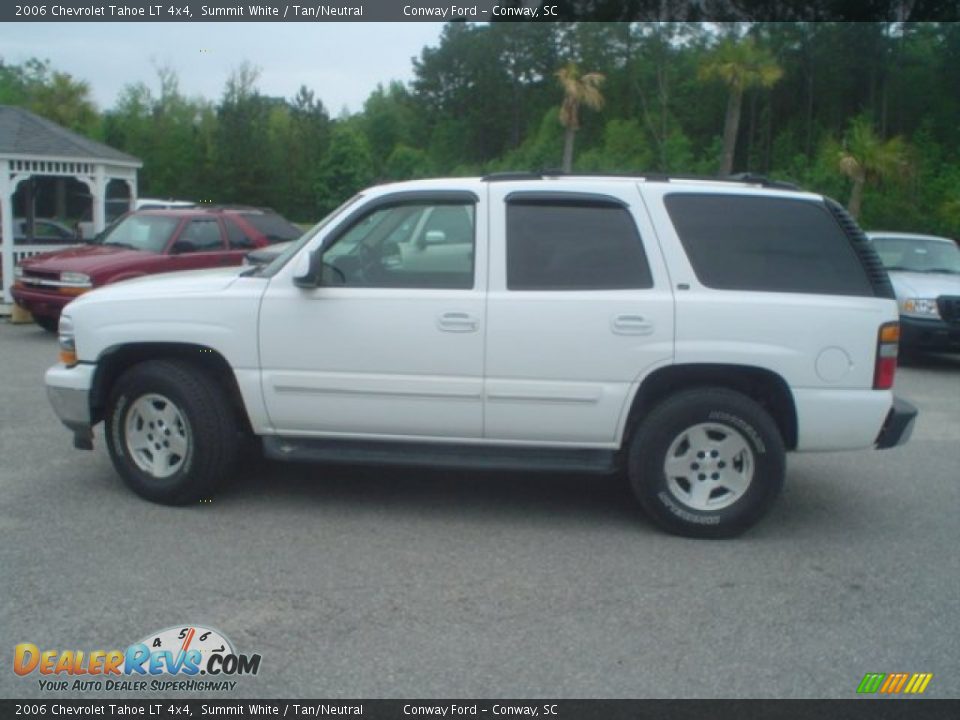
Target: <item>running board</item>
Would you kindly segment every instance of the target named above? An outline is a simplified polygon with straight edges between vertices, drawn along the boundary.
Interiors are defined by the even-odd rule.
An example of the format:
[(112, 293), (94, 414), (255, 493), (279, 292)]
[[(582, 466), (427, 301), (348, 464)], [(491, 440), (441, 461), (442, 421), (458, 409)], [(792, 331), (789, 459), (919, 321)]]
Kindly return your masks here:
[(616, 452), (611, 450), (477, 445), (459, 444), (348, 440), (278, 436), (263, 436), (264, 454), (270, 459), (309, 462), (332, 462), (365, 465), (401, 465), (484, 470), (520, 470), (589, 473), (610, 473), (616, 470)]

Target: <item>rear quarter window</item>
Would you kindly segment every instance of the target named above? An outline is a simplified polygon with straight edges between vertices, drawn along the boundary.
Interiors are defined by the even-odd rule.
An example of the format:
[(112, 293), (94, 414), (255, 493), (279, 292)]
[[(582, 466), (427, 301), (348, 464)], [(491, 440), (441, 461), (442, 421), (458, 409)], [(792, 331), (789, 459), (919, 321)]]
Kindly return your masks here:
[(664, 197), (667, 210), (699, 281), (705, 286), (717, 289), (864, 296), (875, 296), (864, 268), (846, 236), (827, 209), (820, 203), (789, 198), (713, 194), (673, 193)]

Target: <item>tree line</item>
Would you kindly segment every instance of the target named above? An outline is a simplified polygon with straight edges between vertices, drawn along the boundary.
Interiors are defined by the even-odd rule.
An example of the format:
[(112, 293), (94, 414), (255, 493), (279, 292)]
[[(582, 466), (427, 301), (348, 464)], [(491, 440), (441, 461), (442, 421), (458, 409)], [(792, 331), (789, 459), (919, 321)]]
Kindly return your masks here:
[(154, 80), (126, 86), (111, 109), (96, 108), (87, 82), (39, 60), (0, 65), (0, 103), (20, 105), (141, 158), (140, 194), (270, 206), (297, 221), (313, 221), (357, 190), (372, 183), (438, 175), (471, 175), (503, 170), (573, 169), (577, 171), (718, 174), (749, 172), (789, 181), (846, 202), (865, 226), (960, 235), (960, 25), (951, 23), (448, 23), (437, 42), (413, 58), (413, 81), (377, 86), (359, 112), (332, 117), (322, 102), (323, 89), (302, 87), (293, 98), (273, 97), (259, 86), (257, 69), (245, 63), (233, 70), (218, 100), (185, 96), (174, 71), (160, 67)]

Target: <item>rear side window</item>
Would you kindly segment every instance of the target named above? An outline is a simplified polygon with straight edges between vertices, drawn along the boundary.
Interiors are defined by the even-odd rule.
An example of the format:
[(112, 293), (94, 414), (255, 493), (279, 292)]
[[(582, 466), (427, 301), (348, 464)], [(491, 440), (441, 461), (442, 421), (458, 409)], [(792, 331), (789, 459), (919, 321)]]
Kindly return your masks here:
[(666, 207), (699, 281), (706, 286), (717, 289), (869, 296), (875, 295), (865, 270), (847, 238), (826, 208), (818, 203), (784, 198), (719, 195), (677, 194), (665, 196)]
[(640, 237), (633, 219), (626, 208), (613, 202), (583, 200), (539, 199), (525, 199), (522, 195), (507, 201), (507, 286), (509, 290), (594, 290), (651, 288), (652, 280)]
[(248, 237), (244, 231), (230, 218), (225, 216), (224, 221), (227, 233), (228, 244), (231, 249), (248, 249), (253, 248), (257, 245), (252, 238)]

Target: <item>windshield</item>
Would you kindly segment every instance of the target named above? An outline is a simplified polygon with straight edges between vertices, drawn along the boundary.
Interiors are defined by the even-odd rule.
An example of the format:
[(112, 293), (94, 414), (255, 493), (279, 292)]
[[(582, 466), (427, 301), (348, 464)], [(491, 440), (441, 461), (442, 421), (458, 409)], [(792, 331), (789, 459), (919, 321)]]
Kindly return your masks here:
[(917, 238), (877, 237), (872, 240), (884, 266), (889, 271), (904, 271), (930, 273), (960, 274), (960, 250), (955, 243), (949, 241)]
[(161, 253), (169, 241), (180, 220), (176, 218), (162, 216), (140, 215), (130, 215), (123, 219), (96, 240), (102, 244), (118, 246), (155, 253)]
[(244, 274), (251, 275), (255, 274), (270, 277), (280, 270), (286, 263), (293, 256), (307, 243), (363, 195), (358, 194), (349, 199), (329, 214), (278, 255), (275, 259), (265, 266), (254, 266)]

